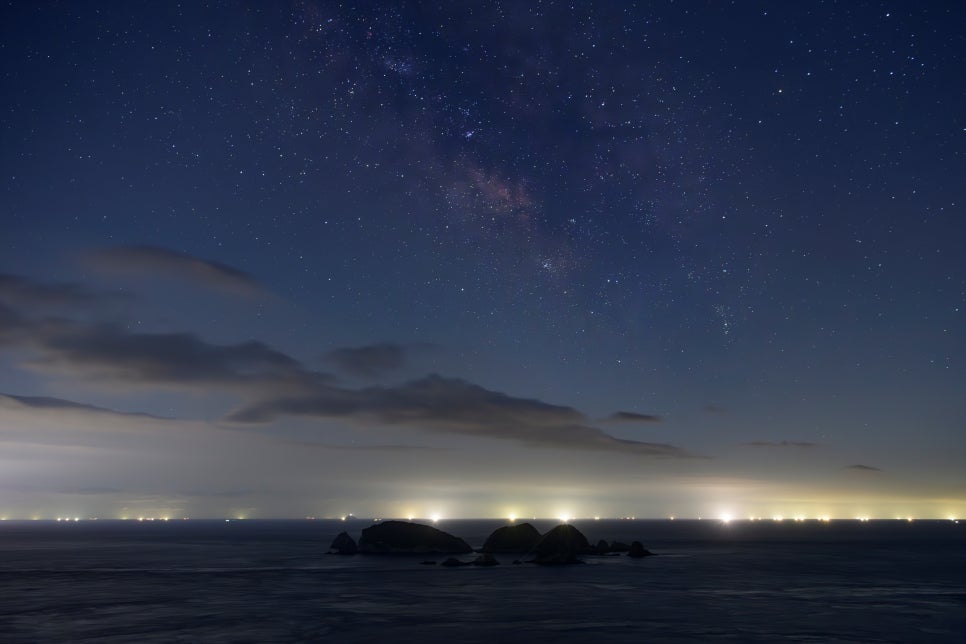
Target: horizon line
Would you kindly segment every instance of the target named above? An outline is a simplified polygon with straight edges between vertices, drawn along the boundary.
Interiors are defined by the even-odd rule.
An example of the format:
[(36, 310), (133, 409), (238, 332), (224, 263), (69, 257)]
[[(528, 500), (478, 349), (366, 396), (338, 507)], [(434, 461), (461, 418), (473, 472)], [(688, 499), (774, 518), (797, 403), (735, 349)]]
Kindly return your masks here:
[(72, 515), (68, 516), (32, 516), (22, 517), (0, 516), (0, 522), (34, 522), (69, 523), (101, 521), (142, 523), (146, 522), (213, 521), (222, 522), (245, 521), (327, 521), (344, 523), (360, 521), (381, 522), (389, 521), (422, 522), (433, 524), (455, 521), (501, 521), (509, 523), (521, 523), (529, 521), (556, 521), (560, 523), (614, 521), (684, 521), (726, 524), (739, 523), (823, 523), (849, 521), (859, 522), (882, 521), (896, 521), (910, 523), (920, 521), (943, 521), (959, 523), (959, 516), (851, 516), (845, 517), (823, 516), (783, 516), (725, 517), (685, 516), (645, 516), (531, 517), (483, 516), (479, 517), (361, 517), (353, 515), (337, 516), (294, 516), (290, 517), (230, 516), (163, 516), (109, 517)]

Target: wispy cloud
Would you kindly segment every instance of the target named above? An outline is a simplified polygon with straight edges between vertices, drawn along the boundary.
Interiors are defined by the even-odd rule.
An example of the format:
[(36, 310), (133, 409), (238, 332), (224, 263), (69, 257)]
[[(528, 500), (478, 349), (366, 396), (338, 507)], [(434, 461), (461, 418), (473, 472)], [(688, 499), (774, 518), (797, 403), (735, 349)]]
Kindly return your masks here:
[(387, 342), (355, 347), (337, 348), (327, 353), (325, 358), (342, 372), (360, 378), (375, 378), (403, 367), (406, 362), (406, 353), (405, 348), (399, 345)]
[(134, 412), (122, 412), (115, 410), (54, 397), (26, 396), (19, 396), (10, 394), (0, 393), (0, 409), (29, 409), (80, 412), (146, 418), (164, 420), (164, 418), (152, 415)]
[[(600, 430), (583, 414), (572, 407), (512, 396), (462, 380), (433, 375), (394, 386), (355, 388), (336, 386), (333, 376), (306, 368), (298, 359), (257, 341), (228, 344), (215, 344), (190, 333), (138, 333), (115, 325), (49, 317), (26, 316), (0, 303), (0, 342), (27, 350), (26, 366), (44, 374), (81, 380), (119, 393), (133, 387), (190, 391), (228, 391), (241, 397), (242, 407), (225, 420), (237, 424), (265, 424), (284, 417), (342, 419), (393, 426), (403, 426), (430, 433), (489, 438), (539, 447), (608, 451), (656, 457), (688, 457), (692, 455), (675, 445), (618, 438)], [(388, 343), (333, 350), (327, 357), (344, 371), (369, 378), (405, 366), (405, 348)], [(36, 411), (111, 412), (56, 398), (8, 396), (5, 404)], [(620, 411), (611, 418), (615, 422), (657, 422), (657, 416)]]
[(861, 464), (854, 464), (846, 466), (846, 469), (863, 472), (878, 472), (882, 471), (880, 468), (872, 466)]
[(817, 447), (818, 443), (802, 441), (793, 441), (784, 440), (780, 441), (754, 441), (743, 444), (752, 447), (764, 447), (768, 448), (772, 447), (785, 448), (810, 448)]
[(94, 291), (77, 283), (70, 282), (42, 283), (22, 276), (10, 274), (0, 274), (0, 306), (5, 305), (11, 309), (25, 309), (35, 313), (56, 311), (63, 309), (75, 310), (79, 307), (96, 306), (109, 301), (115, 301), (126, 297), (115, 293), (108, 294)]
[[(213, 344), (188, 333), (133, 333), (112, 325), (90, 325), (62, 320), (44, 320), (31, 324), (11, 323), (8, 343), (14, 341), (37, 352), (26, 364), (35, 370), (54, 375), (83, 377), (89, 382), (127, 386), (161, 386), (192, 389), (200, 384), (234, 390), (271, 394), (278, 388), (296, 390), (327, 380), (329, 376), (305, 369), (297, 360), (260, 342), (254, 341), (225, 345)], [(0, 324), (0, 338), (4, 337), (4, 329)]]
[(203, 259), (190, 255), (163, 248), (145, 245), (128, 245), (93, 251), (86, 256), (87, 262), (96, 269), (110, 273), (119, 274), (142, 273), (180, 278), (218, 290), (246, 295), (256, 295), (264, 292), (262, 287), (252, 275), (222, 263)]
[(647, 414), (625, 411), (617, 411), (604, 420), (604, 422), (615, 423), (655, 423), (663, 421), (662, 417), (658, 415)]
[(394, 387), (372, 387), (356, 390), (325, 386), (309, 396), (284, 397), (251, 405), (232, 414), (228, 420), (238, 423), (266, 423), (285, 416), (295, 416), (334, 419), (351, 419), (393, 425), (403, 425), (430, 432), (510, 440), (532, 446), (617, 451), (651, 456), (682, 457), (690, 456), (686, 451), (673, 445), (619, 439), (589, 425), (585, 416), (571, 407), (555, 405), (532, 399), (517, 398), (461, 380), (433, 375)]

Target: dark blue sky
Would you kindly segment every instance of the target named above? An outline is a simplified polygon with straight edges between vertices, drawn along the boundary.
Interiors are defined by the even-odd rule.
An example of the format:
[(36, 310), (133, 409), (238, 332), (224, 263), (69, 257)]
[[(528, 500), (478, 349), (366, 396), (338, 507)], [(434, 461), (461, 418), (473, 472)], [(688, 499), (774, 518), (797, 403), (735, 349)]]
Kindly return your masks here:
[(342, 3), (5, 3), (1, 11), (0, 369), (0, 516), (179, 514), (222, 516), (505, 514), (943, 516), (966, 513), (964, 367), (966, 143), (966, 10), (957, 3)]

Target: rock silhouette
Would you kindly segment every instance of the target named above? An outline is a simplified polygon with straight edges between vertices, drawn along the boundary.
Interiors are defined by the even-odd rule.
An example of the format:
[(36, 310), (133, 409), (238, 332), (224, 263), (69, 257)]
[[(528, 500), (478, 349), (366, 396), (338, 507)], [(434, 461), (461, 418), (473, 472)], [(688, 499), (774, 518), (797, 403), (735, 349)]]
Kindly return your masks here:
[(328, 552), (343, 555), (349, 555), (356, 554), (357, 550), (357, 544), (353, 538), (345, 532), (341, 532), (333, 541)]
[(477, 566), (482, 566), (486, 567), (499, 565), (499, 561), (496, 560), (493, 555), (488, 553), (484, 553), (471, 562), (472, 565)]
[(529, 552), (541, 538), (540, 533), (529, 523), (523, 523), (516, 525), (506, 526), (499, 528), (489, 535), (480, 551), (484, 553), (494, 553), (498, 554), (517, 553), (523, 554)]
[(577, 555), (582, 553), (595, 552), (584, 535), (574, 527), (566, 524), (557, 526), (544, 535), (536, 545), (531, 549), (530, 554), (535, 556), (530, 562), (545, 565), (580, 563)]
[(444, 567), (459, 567), (464, 566), (471, 565), (470, 562), (464, 562), (453, 557), (449, 557), (443, 561), (440, 565)]
[(655, 554), (643, 547), (642, 543), (638, 541), (633, 541), (631, 545), (627, 554), (628, 557), (637, 558), (641, 558)]
[(464, 540), (430, 526), (402, 521), (384, 521), (363, 530), (358, 545), (358, 552), (369, 554), (464, 554), (473, 550)]

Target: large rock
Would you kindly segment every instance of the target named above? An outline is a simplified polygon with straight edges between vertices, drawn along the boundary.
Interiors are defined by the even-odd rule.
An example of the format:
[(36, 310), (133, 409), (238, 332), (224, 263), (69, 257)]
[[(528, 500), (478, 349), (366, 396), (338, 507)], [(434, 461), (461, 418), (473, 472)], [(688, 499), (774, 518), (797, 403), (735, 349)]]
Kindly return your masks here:
[(472, 552), (472, 548), (461, 539), (430, 526), (402, 521), (384, 521), (363, 530), (358, 545), (358, 552), (370, 554), (462, 554)]
[(534, 557), (531, 561), (538, 564), (562, 564), (579, 563), (578, 554), (595, 551), (581, 532), (571, 525), (563, 524), (557, 526), (543, 536), (530, 552)]
[(517, 525), (504, 526), (494, 531), (486, 540), (480, 551), (484, 553), (528, 553), (541, 538), (540, 533), (529, 523), (522, 523)]
[(642, 543), (638, 541), (633, 541), (629, 548), (627, 555), (628, 557), (637, 558), (642, 558), (647, 556), (651, 556), (655, 553), (653, 553), (643, 547)]
[(354, 539), (345, 532), (341, 532), (334, 540), (330, 546), (329, 552), (338, 554), (347, 555), (357, 554), (357, 545)]

